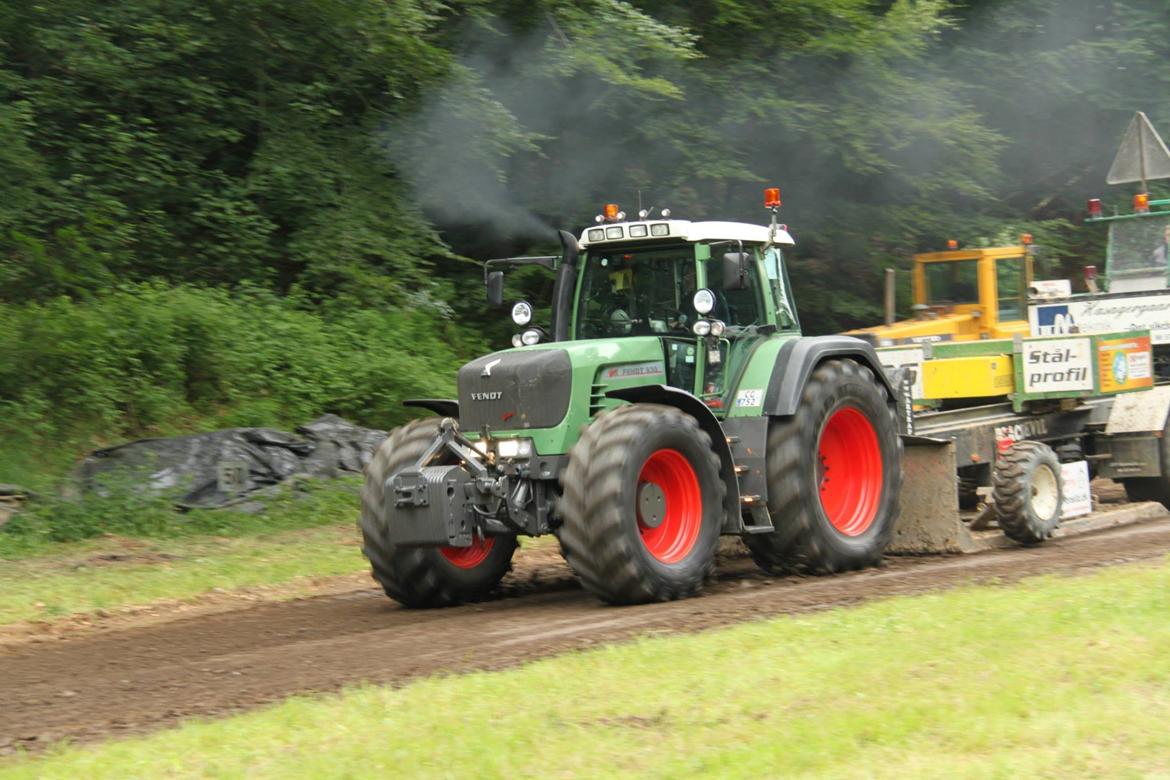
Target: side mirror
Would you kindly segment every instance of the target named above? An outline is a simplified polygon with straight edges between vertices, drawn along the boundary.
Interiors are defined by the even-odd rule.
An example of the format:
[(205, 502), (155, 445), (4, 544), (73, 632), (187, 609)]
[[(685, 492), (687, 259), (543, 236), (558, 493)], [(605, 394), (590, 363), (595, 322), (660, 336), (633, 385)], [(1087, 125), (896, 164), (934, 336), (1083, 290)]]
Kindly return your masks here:
[(732, 252), (723, 254), (723, 281), (722, 288), (726, 291), (744, 290), (747, 286), (747, 280), (750, 267), (750, 254), (742, 252)]
[(503, 291), (504, 275), (503, 271), (492, 271), (487, 274), (485, 282), (487, 297), (489, 303), (494, 306), (499, 306), (503, 304)]

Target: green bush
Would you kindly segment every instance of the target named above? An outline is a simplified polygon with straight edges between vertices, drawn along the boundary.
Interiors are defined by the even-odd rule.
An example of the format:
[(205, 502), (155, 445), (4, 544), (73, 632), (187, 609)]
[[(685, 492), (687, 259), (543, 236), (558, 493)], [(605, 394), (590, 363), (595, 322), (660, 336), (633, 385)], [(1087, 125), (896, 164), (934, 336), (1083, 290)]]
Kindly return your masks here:
[(329, 411), (370, 426), (390, 427), (408, 416), (399, 401), (412, 396), (451, 395), (457, 366), (483, 345), (468, 341), (446, 317), (448, 311), (420, 297), (412, 308), (377, 310), (345, 307), (335, 302), (329, 309), (312, 309), (304, 302), (254, 288), (231, 294), (222, 290), (156, 283), (128, 286), (85, 300), (57, 299), (44, 303), (0, 304), (0, 437), (7, 449), (26, 450), (46, 442), (82, 441), (109, 442), (132, 437), (220, 427), (260, 425), (290, 426)]

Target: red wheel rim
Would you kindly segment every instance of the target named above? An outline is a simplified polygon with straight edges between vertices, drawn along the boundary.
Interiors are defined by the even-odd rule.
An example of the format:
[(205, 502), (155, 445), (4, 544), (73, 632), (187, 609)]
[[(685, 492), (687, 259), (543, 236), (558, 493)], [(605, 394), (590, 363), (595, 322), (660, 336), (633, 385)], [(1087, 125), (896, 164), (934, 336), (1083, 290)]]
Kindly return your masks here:
[(660, 449), (651, 454), (643, 465), (638, 478), (637, 493), (647, 484), (653, 484), (660, 490), (665, 503), (660, 522), (653, 527), (645, 521), (638, 509), (638, 528), (643, 544), (653, 557), (662, 563), (671, 564), (683, 560), (693, 549), (698, 539), (702, 523), (702, 496), (697, 475), (688, 460), (679, 452), (673, 449)]
[(481, 564), (488, 556), (494, 544), (494, 537), (473, 536), (472, 544), (467, 547), (461, 547), (445, 546), (438, 549), (446, 560), (455, 566), (462, 569), (471, 569)]
[(821, 505), (829, 521), (837, 531), (847, 536), (859, 536), (871, 527), (876, 516), (883, 486), (883, 470), (881, 452), (876, 432), (868, 418), (855, 406), (843, 406), (833, 413), (826, 423), (820, 437), (816, 473)]

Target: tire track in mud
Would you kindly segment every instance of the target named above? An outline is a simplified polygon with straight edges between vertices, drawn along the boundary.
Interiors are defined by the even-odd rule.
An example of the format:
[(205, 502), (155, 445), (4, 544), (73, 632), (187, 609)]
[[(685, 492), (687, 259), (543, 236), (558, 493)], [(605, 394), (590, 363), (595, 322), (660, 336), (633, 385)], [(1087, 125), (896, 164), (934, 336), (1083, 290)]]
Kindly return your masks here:
[(214, 717), (247, 710), (297, 693), (333, 691), (353, 683), (400, 683), (433, 673), (502, 668), (552, 654), (651, 633), (692, 631), (785, 613), (798, 613), (991, 580), (1008, 581), (1043, 573), (1071, 574), (1124, 563), (1150, 561), (1170, 553), (1170, 518), (1052, 541), (1040, 547), (1002, 550), (967, 556), (890, 558), (882, 568), (829, 577), (766, 578), (746, 558), (722, 560), (719, 577), (700, 598), (634, 607), (607, 607), (576, 587), (563, 564), (552, 562), (553, 549), (525, 551), (498, 601), (424, 612), (402, 609), (373, 588), (195, 616), (0, 647), (0, 753), (40, 749), (61, 738), (89, 741), (164, 728), (189, 717)]

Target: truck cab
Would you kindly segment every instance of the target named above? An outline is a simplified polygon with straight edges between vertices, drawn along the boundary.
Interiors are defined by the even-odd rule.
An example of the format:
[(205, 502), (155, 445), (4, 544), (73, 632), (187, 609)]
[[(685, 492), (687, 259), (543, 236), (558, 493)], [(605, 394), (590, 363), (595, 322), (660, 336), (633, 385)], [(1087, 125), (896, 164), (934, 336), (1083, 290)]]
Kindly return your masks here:
[(914, 319), (851, 331), (847, 334), (865, 338), (879, 346), (935, 342), (1010, 338), (1017, 334), (1028, 334), (1027, 293), (1033, 279), (1033, 262), (1029, 243), (1013, 246), (948, 250), (915, 254), (912, 281)]

